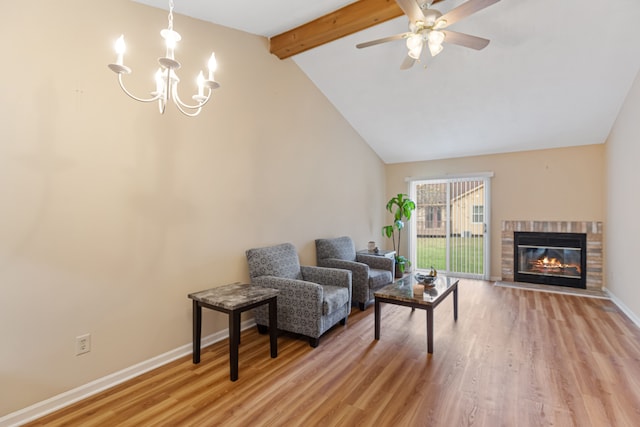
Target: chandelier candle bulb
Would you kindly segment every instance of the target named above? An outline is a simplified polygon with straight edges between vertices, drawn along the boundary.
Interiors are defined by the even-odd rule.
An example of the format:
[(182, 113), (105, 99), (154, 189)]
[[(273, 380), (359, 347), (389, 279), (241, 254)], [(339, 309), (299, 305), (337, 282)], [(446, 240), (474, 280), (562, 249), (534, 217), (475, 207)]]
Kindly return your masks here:
[(198, 96), (200, 97), (204, 95), (204, 76), (202, 71), (201, 70), (197, 78), (198, 92)]
[(126, 47), (124, 40), (124, 36), (122, 34), (117, 40), (115, 44), (115, 50), (117, 54), (117, 57), (116, 64), (122, 66), (123, 64), (123, 58)]
[(217, 61), (215, 57), (215, 53), (212, 52), (211, 56), (209, 59), (208, 63), (208, 67), (209, 73), (208, 80), (213, 81), (214, 81), (214, 72), (216, 71), (217, 67)]
[(166, 57), (175, 60), (174, 52), (177, 45), (177, 42), (181, 40), (180, 34), (175, 31), (171, 29), (165, 29), (161, 31), (161, 36), (165, 39), (166, 47)]

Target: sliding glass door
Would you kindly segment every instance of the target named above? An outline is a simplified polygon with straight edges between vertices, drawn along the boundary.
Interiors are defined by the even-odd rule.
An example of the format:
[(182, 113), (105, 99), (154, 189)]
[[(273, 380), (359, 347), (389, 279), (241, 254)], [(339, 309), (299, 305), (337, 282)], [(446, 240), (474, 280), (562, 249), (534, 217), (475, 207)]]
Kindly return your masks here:
[(441, 272), (463, 277), (488, 279), (489, 253), (489, 243), (488, 238), (490, 181), (488, 176), (411, 181), (410, 196), (416, 203), (416, 210), (412, 216), (410, 250), (413, 270), (427, 270), (432, 267)]

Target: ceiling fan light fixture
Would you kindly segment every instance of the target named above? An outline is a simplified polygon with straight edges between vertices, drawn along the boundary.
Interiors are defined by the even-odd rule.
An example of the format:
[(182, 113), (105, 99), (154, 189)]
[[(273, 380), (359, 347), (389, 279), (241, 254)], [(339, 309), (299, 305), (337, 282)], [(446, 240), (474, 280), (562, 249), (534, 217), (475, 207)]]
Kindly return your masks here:
[(444, 33), (440, 31), (433, 30), (429, 32), (428, 37), (429, 43), (440, 45), (442, 44), (445, 38), (445, 34)]
[(445, 34), (442, 32), (434, 30), (429, 32), (428, 37), (428, 45), (431, 55), (435, 56), (440, 53), (443, 49), (442, 44), (445, 38)]
[(436, 30), (444, 28), (447, 26), (447, 22), (446, 19), (440, 19), (436, 21), (432, 28)]
[(424, 11), (425, 21), (424, 19), (425, 26), (429, 27), (433, 27), (436, 23), (438, 19), (442, 16), (442, 13), (437, 10), (433, 9), (428, 9)]
[(428, 45), (431, 55), (435, 57), (437, 55), (443, 50), (443, 45), (430, 42), (429, 41)]
[(421, 20), (417, 20), (417, 21), (409, 23), (409, 27), (410, 31), (415, 33), (425, 28), (425, 22)]
[(423, 41), (421, 36), (417, 34), (412, 34), (412, 35), (408, 37), (406, 41), (406, 45), (409, 50), (413, 50), (422, 47)]
[(421, 45), (414, 49), (410, 49), (407, 55), (413, 59), (418, 60), (420, 57), (422, 50), (422, 45)]
[(424, 45), (424, 41), (421, 35), (417, 34), (414, 34), (407, 38), (406, 45), (409, 51), (408, 54), (411, 58), (415, 59), (419, 58)]

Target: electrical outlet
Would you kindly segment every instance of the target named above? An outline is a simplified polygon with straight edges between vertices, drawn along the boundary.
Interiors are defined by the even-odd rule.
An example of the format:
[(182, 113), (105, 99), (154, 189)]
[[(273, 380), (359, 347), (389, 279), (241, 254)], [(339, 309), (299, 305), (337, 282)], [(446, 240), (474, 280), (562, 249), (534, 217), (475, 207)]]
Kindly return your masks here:
[(86, 335), (77, 336), (76, 339), (76, 355), (79, 355), (90, 352), (91, 348), (91, 335), (89, 334), (84, 334)]

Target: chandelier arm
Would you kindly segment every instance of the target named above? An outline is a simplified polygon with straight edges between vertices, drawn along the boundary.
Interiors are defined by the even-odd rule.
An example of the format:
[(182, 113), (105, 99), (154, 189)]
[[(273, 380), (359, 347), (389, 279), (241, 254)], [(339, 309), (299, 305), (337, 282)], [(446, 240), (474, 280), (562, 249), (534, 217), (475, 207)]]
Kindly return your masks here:
[(142, 102), (152, 102), (157, 100), (160, 99), (162, 94), (158, 94), (151, 98), (149, 98), (145, 99), (137, 97), (131, 93), (126, 89), (122, 80), (122, 73), (118, 73), (118, 81), (121, 88), (128, 96), (135, 100)]
[(159, 100), (158, 98), (158, 107), (160, 114), (164, 114), (166, 106), (166, 102), (164, 99), (160, 98)]
[(172, 89), (172, 96), (176, 105), (184, 108), (193, 110), (200, 109), (208, 102), (211, 97), (212, 92), (211, 88), (207, 88), (208, 92), (204, 100), (199, 102), (197, 105), (189, 105), (183, 102), (180, 98), (178, 94), (177, 85), (174, 85)]
[[(199, 106), (193, 107), (194, 106), (189, 106), (183, 103), (179, 98), (177, 94), (177, 90), (174, 85), (173, 91), (173, 95), (172, 95), (174, 103), (180, 112), (185, 115), (189, 117), (194, 117), (200, 114), (202, 107), (206, 102), (208, 98)], [(195, 110), (194, 112), (188, 111), (188, 109)]]
[(201, 107), (197, 108), (195, 111), (191, 112), (188, 111), (182, 108), (182, 107), (180, 104), (176, 103), (176, 106), (181, 113), (189, 117), (194, 117), (200, 114), (201, 110)]

